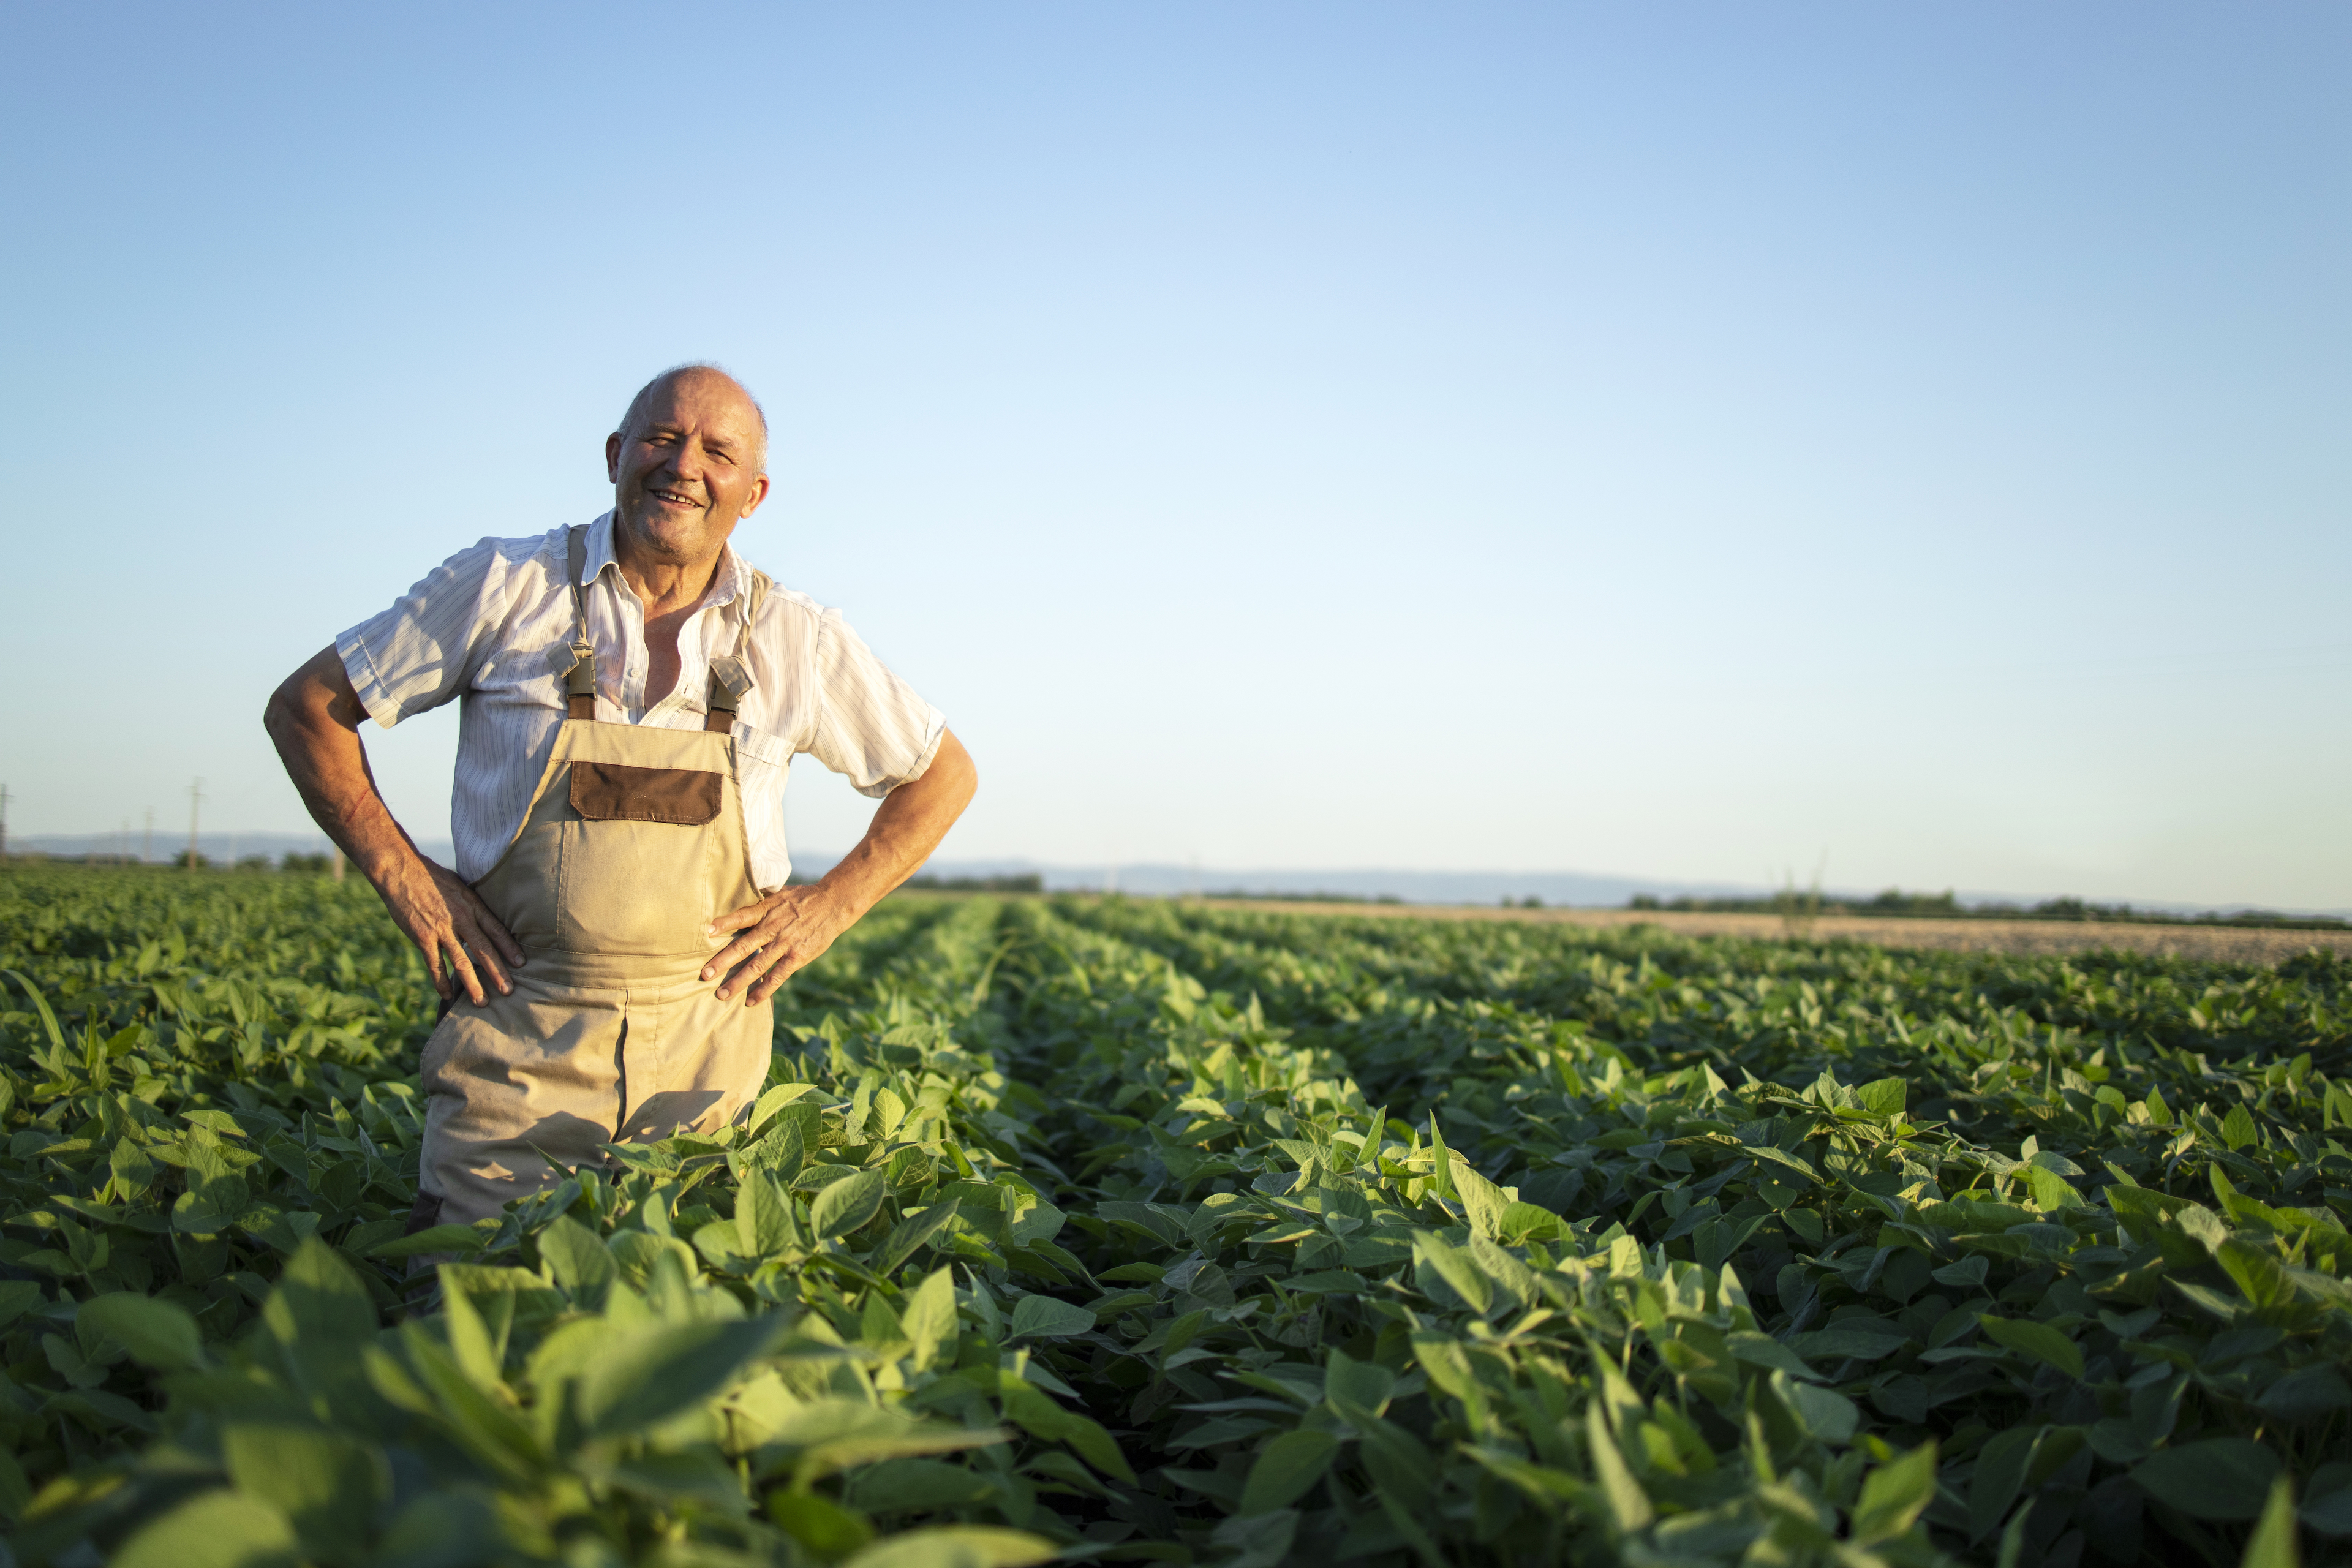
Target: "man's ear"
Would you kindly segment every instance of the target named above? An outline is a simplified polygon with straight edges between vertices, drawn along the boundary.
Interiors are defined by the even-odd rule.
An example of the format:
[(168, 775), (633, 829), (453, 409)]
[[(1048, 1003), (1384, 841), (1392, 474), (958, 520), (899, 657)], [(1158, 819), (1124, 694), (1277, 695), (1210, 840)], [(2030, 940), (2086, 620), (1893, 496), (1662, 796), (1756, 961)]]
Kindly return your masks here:
[(618, 461), (623, 441), (623, 434), (616, 432), (608, 436), (604, 448), (609, 482), (617, 483), (618, 476)]
[(738, 514), (739, 520), (748, 518), (763, 501), (770, 489), (770, 477), (762, 472), (754, 480), (748, 492), (746, 500)]

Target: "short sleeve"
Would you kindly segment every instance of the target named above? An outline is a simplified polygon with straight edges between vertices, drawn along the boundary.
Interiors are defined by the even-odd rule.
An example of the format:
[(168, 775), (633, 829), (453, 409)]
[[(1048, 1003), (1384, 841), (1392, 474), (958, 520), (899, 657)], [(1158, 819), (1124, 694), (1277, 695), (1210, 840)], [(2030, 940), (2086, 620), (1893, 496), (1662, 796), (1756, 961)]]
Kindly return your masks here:
[(335, 647), (357, 695), (371, 718), (385, 728), (446, 703), (464, 691), (474, 671), (484, 633), (497, 620), (493, 600), (509, 574), (501, 541), (488, 538), (446, 560), (385, 610), (340, 634)]
[(879, 799), (901, 784), (920, 777), (929, 765), (945, 731), (945, 718), (887, 668), (835, 611), (827, 610), (820, 626), (816, 652), (821, 697), (816, 722), (805, 750), (830, 770), (845, 775), (862, 795)]

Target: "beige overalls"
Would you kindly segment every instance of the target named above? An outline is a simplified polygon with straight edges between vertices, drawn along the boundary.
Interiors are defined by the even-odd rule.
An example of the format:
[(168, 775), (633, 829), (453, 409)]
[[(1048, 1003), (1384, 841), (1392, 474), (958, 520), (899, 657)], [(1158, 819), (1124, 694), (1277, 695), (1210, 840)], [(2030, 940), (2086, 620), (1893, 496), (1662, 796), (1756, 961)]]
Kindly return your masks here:
[[(772, 1006), (719, 1000), (699, 971), (726, 939), (708, 935), (713, 918), (755, 901), (730, 735), (736, 706), (752, 685), (739, 657), (714, 658), (706, 730), (694, 731), (594, 721), (593, 665), (581, 590), (586, 529), (570, 531), (569, 569), (577, 627), (567, 686), (568, 712), (518, 837), (476, 889), (527, 954), (505, 996), (488, 988), (478, 1008), (460, 996), (425, 1045), (421, 1073), (428, 1099), (415, 1229), (435, 1223), (470, 1223), (561, 1178), (551, 1166), (602, 1163), (599, 1145), (715, 1130), (734, 1121), (761, 1091), (772, 1052)], [(744, 626), (755, 619), (769, 580), (755, 572)]]

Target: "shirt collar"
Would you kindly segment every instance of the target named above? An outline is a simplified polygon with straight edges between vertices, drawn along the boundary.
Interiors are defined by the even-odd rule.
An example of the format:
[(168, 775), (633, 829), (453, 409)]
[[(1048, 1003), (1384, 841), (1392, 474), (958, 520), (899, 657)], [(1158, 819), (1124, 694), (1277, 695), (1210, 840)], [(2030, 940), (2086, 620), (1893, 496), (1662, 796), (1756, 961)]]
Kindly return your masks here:
[[(698, 608), (705, 609), (721, 607), (740, 600), (747, 604), (751, 573), (730, 543), (722, 546), (721, 556), (711, 584)], [(608, 566), (617, 567), (614, 541), (615, 512), (610, 509), (590, 524), (580, 587), (593, 586)]]

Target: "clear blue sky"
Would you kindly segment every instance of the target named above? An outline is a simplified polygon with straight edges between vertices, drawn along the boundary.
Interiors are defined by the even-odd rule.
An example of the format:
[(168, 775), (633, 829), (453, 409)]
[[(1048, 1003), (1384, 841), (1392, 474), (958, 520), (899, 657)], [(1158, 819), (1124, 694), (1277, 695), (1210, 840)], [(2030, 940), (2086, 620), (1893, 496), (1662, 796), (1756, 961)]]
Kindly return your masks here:
[[(587, 519), (606, 505), (599, 444), (635, 384), (675, 360), (717, 358), (761, 395), (776, 425), (775, 496), (739, 539), (752, 560), (832, 605), (947, 713), (982, 766), (982, 795), (942, 856), (1249, 866), (1556, 868), (1755, 881), (1825, 864), (1830, 883), (2348, 906), (2352, 545), (2352, 12), (2339, 4), (2131, 4), (2064, 5), (491, 6), (17, 6), (0, 122), (0, 406), (13, 447), (0, 763), (17, 833), (183, 822), (188, 777), (206, 777), (209, 825), (258, 830), (305, 825), (257, 722), (276, 679), (460, 546)], [(393, 803), (422, 838), (446, 835), (449, 717), (370, 736)], [(842, 848), (867, 805), (809, 763), (793, 784), (797, 842)]]

